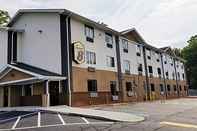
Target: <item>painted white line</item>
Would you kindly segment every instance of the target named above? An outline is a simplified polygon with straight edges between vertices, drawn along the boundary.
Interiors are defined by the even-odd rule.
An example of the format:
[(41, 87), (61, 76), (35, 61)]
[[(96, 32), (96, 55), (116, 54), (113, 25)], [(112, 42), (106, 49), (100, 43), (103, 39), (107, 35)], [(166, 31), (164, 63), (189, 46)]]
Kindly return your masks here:
[[(18, 118), (18, 116), (17, 116), (3, 120), (0, 121), (0, 123), (8, 121), (13, 120)], [(31, 113), (20, 116), (21, 118), (24, 117), (35, 114), (38, 112), (35, 113), (34, 111), (33, 113)]]
[(37, 126), (40, 127), (41, 125), (41, 114), (42, 113), (38, 112), (38, 117)]
[(89, 124), (90, 123), (86, 118), (82, 117), (81, 118), (86, 122), (84, 123)]
[(19, 116), (16, 121), (12, 127), (12, 129), (15, 129), (17, 125), (21, 118), (20, 116)]
[(64, 126), (65, 124), (65, 122), (60, 114), (58, 114), (58, 116), (61, 121)]
[[(60, 124), (50, 125), (46, 125), (38, 127), (36, 126), (28, 127), (16, 128), (13, 130), (22, 130), (33, 129), (44, 128), (51, 127), (66, 126), (82, 125), (105, 125), (103, 124), (107, 125), (105, 124), (110, 125), (115, 123), (113, 122), (92, 122), (88, 124), (86, 123), (68, 123), (65, 125)], [(9, 131), (12, 129), (0, 129), (0, 131)]]
[(169, 122), (163, 121), (165, 122), (160, 122), (160, 124), (172, 126), (180, 127), (189, 128), (193, 128), (197, 129), (197, 125), (188, 124), (182, 123)]
[(5, 112), (1, 112), (0, 115), (9, 113), (11, 111), (7, 111)]

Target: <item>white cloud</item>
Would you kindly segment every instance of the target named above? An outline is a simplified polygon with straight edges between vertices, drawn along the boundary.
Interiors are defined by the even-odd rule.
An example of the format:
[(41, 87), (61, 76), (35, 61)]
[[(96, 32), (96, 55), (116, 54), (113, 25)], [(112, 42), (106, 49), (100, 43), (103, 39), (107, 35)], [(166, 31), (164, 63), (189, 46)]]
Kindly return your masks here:
[(122, 30), (133, 27), (136, 27), (142, 35), (146, 41), (153, 45), (161, 47), (162, 46), (171, 45), (175, 47), (183, 47), (186, 43), (189, 37), (197, 33), (195, 26), (197, 22), (197, 0), (19, 0), (0, 0), (0, 9), (8, 10), (12, 16), (19, 8), (65, 8), (71, 10), (80, 14), (88, 17), (97, 21), (102, 21), (109, 25), (113, 28), (118, 30)]

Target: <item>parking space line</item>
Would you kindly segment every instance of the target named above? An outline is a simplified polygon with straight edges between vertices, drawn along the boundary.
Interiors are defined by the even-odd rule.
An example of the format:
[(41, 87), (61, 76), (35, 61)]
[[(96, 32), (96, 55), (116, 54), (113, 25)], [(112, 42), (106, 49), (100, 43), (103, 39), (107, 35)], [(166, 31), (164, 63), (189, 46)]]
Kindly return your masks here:
[[(8, 121), (13, 120), (19, 117), (19, 116), (16, 116), (11, 118), (5, 119), (0, 121), (0, 123)], [(27, 114), (24, 115), (21, 115), (20, 117), (24, 117), (35, 114), (35, 112)]]
[(19, 116), (16, 121), (12, 127), (12, 129), (15, 129), (17, 125), (21, 118), (20, 116)]
[(7, 111), (5, 112), (1, 112), (0, 115), (9, 113), (11, 111)]
[(182, 123), (169, 122), (163, 121), (165, 122), (160, 122), (160, 124), (162, 124), (172, 126), (180, 127), (189, 128), (193, 128), (197, 129), (197, 125), (188, 124)]
[(58, 116), (61, 121), (64, 126), (65, 124), (65, 122), (60, 114), (58, 112)]
[(90, 122), (84, 117), (80, 117), (86, 122), (84, 123), (89, 124)]
[(38, 117), (37, 126), (40, 127), (41, 125), (41, 114), (42, 113), (38, 112)]
[[(46, 125), (38, 127), (37, 126), (27, 127), (16, 128), (13, 130), (23, 130), (32, 129), (43, 128), (54, 127), (63, 126), (67, 126), (82, 125), (87, 125), (87, 123), (67, 123), (66, 125), (60, 124), (50, 125)], [(109, 124), (110, 125), (114, 123), (115, 122), (92, 122), (88, 124), (91, 125), (98, 125)], [(10, 129), (0, 129), (0, 131), (10, 131)]]

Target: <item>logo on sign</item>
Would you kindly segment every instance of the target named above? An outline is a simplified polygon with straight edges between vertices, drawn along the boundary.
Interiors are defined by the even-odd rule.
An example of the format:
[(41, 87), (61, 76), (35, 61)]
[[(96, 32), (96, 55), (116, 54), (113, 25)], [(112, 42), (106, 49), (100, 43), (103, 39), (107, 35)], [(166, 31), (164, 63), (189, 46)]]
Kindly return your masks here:
[(74, 60), (77, 64), (81, 64), (85, 62), (85, 49), (84, 45), (80, 42), (75, 42), (74, 44), (73, 42), (74, 52)]

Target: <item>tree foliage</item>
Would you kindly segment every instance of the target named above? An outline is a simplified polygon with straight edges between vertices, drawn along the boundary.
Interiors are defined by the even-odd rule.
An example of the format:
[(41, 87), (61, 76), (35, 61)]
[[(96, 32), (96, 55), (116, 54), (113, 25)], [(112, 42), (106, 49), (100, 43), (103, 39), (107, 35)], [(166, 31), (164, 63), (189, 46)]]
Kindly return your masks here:
[(197, 34), (196, 36), (192, 36), (190, 40), (188, 41), (188, 45), (182, 49), (184, 50), (181, 51), (181, 53), (183, 57), (186, 61), (186, 67), (187, 75), (191, 88), (196, 89), (197, 89)]
[(0, 26), (4, 26), (9, 22), (10, 18), (9, 13), (6, 11), (0, 10)]

